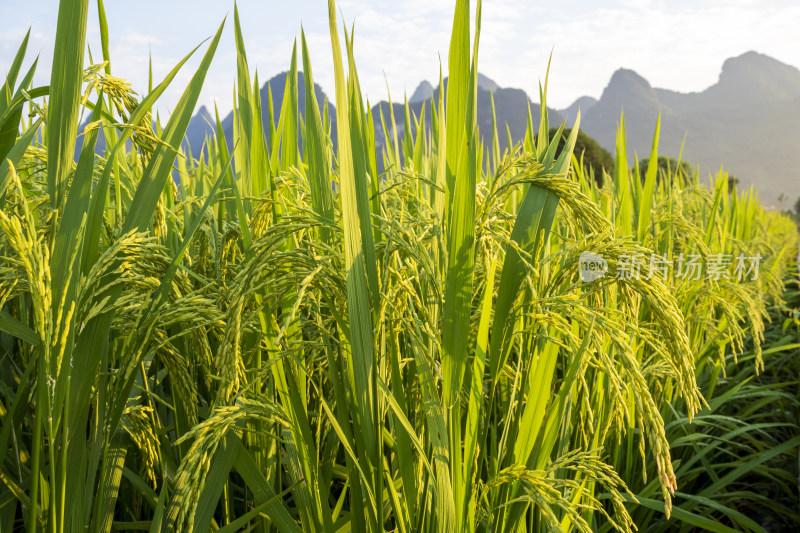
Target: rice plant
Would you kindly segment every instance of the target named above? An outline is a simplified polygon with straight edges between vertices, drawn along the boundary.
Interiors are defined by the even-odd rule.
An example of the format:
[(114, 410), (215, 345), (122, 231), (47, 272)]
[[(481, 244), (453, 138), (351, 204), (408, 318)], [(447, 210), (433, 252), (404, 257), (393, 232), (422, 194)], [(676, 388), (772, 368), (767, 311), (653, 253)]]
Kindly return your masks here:
[[(476, 119), (481, 2), (473, 15), (466, 0), (456, 0), (447, 66), (448, 86), (417, 117), (406, 104), (402, 140), (394, 117), (375, 117), (360, 90), (353, 34), (338, 24), (334, 0), (328, 0), (331, 51), (335, 70), (335, 108), (316, 100), (309, 48), (303, 35), (292, 53), (282, 106), (275, 117), (249, 68), (237, 7), (232, 15), (237, 52), (233, 138), (225, 138), (221, 120), (198, 154), (180, 146), (226, 23), (143, 96), (113, 72), (103, 2), (98, 0), (102, 62), (84, 65), (88, 0), (61, 0), (50, 86), (31, 87), (36, 60), (20, 79), (28, 41), (23, 41), (0, 95), (0, 531), (326, 531), (616, 531), (706, 528), (713, 531), (765, 530), (749, 513), (766, 498), (731, 483), (765, 483), (782, 498), (772, 508), (788, 524), (799, 515), (790, 495), (797, 482), (773, 464), (797, 462), (796, 379), (789, 375), (758, 383), (797, 357), (798, 329), (766, 322), (785, 315), (785, 285), (798, 243), (798, 229), (787, 216), (762, 209), (754, 192), (730, 189), (722, 172), (709, 187), (698, 176), (658, 171), (658, 123), (648, 169), (628, 168), (624, 120), (620, 120), (615, 168), (601, 186), (573, 152), (579, 124), (562, 140), (563, 125), (550, 134), (544, 78), (538, 127), (529, 112), (527, 136), (501, 154), (497, 124), (481, 133)], [(689, 278), (644, 258), (760, 258), (760, 275)], [(195, 52), (203, 59), (166, 123), (153, 126), (152, 107)], [(588, 282), (580, 278), (581, 256), (588, 251), (607, 261), (606, 275)], [(101, 131), (106, 149), (95, 154)], [(305, 100), (297, 84), (302, 67)]]

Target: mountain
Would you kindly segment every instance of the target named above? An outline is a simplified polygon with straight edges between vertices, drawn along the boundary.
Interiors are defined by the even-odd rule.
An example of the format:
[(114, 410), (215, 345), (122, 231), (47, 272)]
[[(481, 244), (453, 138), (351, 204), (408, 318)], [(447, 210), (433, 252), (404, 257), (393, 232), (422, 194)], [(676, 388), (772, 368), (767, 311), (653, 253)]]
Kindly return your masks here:
[[(677, 158), (683, 147), (683, 159), (698, 166), (703, 177), (722, 167), (738, 179), (741, 188), (754, 185), (760, 190), (761, 199), (768, 205), (791, 206), (800, 194), (800, 112), (800, 70), (762, 54), (748, 52), (724, 62), (717, 83), (700, 92), (684, 93), (652, 87), (648, 81), (633, 70), (620, 69), (614, 73), (599, 99), (584, 95), (562, 111), (549, 110), (551, 124), (556, 125), (565, 119), (572, 125), (580, 108), (582, 116), (580, 128), (613, 154), (620, 112), (624, 110), (629, 162), (649, 156), (656, 120), (661, 115), (659, 154)], [(486, 144), (490, 143), (492, 96), (495, 104), (501, 151), (508, 147), (507, 129), (513, 142), (519, 142), (525, 135), (529, 105), (534, 121), (538, 120), (539, 108), (523, 90), (501, 87), (483, 74), (478, 75), (478, 122)], [(393, 113), (399, 139), (402, 143), (405, 124), (403, 104), (380, 102), (372, 108), (378, 148), (384, 146), (381, 112), (389, 129)], [(186, 139), (196, 156), (205, 137), (213, 134), (211, 115), (204, 107), (192, 118)], [(409, 99), (409, 108), (418, 118), (425, 106), (426, 125), (430, 123), (431, 101), (438, 101), (439, 88), (423, 80)], [(272, 88), (273, 112), (276, 122), (279, 115), (288, 72), (284, 72), (272, 78), (261, 90), (264, 124), (268, 119), (268, 85)], [(231, 113), (221, 121), (229, 144), (233, 141), (233, 117)], [(304, 117), (305, 90), (303, 74), (298, 72), (299, 108)], [(336, 131), (334, 106), (328, 103), (328, 117), (335, 143)], [(315, 93), (321, 109), (327, 97), (319, 86), (315, 84)]]
[[(275, 76), (263, 85), (260, 91), (260, 98), (262, 106), (262, 124), (268, 124), (269, 116), (269, 96), (271, 91), (272, 97), (274, 122), (277, 122), (283, 103), (284, 90), (289, 74), (288, 70)], [(215, 122), (203, 105), (191, 120), (185, 137), (195, 157), (200, 154), (200, 149), (206, 137), (214, 136)], [(301, 114), (305, 120), (305, 82), (303, 72), (299, 71), (297, 77), (298, 107)], [(232, 147), (233, 138), (233, 114), (231, 111), (222, 121), (222, 125), (229, 147)], [(336, 120), (335, 107), (332, 103), (328, 103), (328, 118), (331, 125), (331, 134), (335, 144), (336, 134)], [(320, 109), (320, 113), (324, 113), (324, 108), (327, 97), (321, 87), (314, 83), (314, 93)], [(269, 141), (269, 131), (265, 129), (266, 140)]]
[(191, 119), (187, 128), (187, 132), (185, 137), (184, 148), (188, 147), (201, 147), (206, 137), (213, 137), (215, 132), (215, 119), (204, 105), (198, 111)]
[[(527, 127), (529, 106), (535, 127), (538, 123), (540, 106), (532, 101), (523, 90), (514, 88), (503, 88), (486, 76), (478, 73), (477, 120), (485, 147), (491, 144), (492, 120), (491, 99), (494, 98), (495, 110), (499, 133), (498, 137), (501, 154), (508, 146), (508, 132), (515, 143), (523, 140)], [(404, 134), (404, 105), (394, 102), (390, 113), (389, 102), (381, 101), (372, 110), (376, 127), (376, 144), (380, 150), (385, 142), (381, 120), (382, 112), (388, 128), (391, 128), (391, 113), (394, 113), (398, 139), (401, 144)], [(424, 106), (426, 124), (430, 126), (431, 101), (438, 102), (440, 87), (436, 87), (426, 99), (410, 99), (409, 107), (416, 117), (420, 117)], [(564, 121), (559, 112), (548, 108), (551, 123), (558, 124)], [(420, 84), (414, 94), (418, 93), (424, 84)], [(444, 78), (445, 90), (449, 79)]]
[(583, 116), (593, 105), (597, 103), (597, 99), (590, 96), (582, 96), (576, 100), (573, 104), (566, 108), (558, 111), (569, 123), (574, 123), (578, 110), (580, 110)]
[(434, 93), (434, 87), (427, 80), (423, 80), (418, 86), (410, 99), (409, 98), (409, 103), (414, 103), (423, 101), (428, 100), (432, 98)]
[[(490, 97), (494, 97), (501, 153), (508, 145), (508, 137), (505, 133), (507, 128), (514, 142), (522, 140), (525, 134), (529, 105), (534, 123), (538, 125), (539, 105), (534, 103), (522, 89), (503, 88), (486, 76), (479, 73), (477, 82), (478, 86), (478, 123), (484, 138), (484, 143), (491, 142), (490, 134), (492, 125), (491, 104)], [(376, 143), (378, 150), (385, 145), (381, 120), (381, 112), (387, 125), (391, 129), (391, 116), (393, 112), (399, 141), (402, 142), (404, 131), (404, 106), (393, 102), (390, 112), (390, 103), (383, 101), (373, 106), (372, 111), (375, 123)], [(202, 107), (192, 119), (187, 130), (186, 140), (196, 158), (199, 154), (205, 138), (214, 135), (214, 121), (206, 108)], [(262, 104), (263, 123), (268, 125), (268, 86), (272, 91), (274, 121), (278, 120), (283, 99), (283, 92), (289, 72), (283, 72), (266, 82), (260, 92)], [(416, 117), (421, 117), (422, 108), (426, 107), (426, 124), (430, 124), (431, 101), (438, 102), (439, 88), (434, 88), (428, 81), (423, 81), (417, 88), (409, 101), (409, 107)], [(298, 101), (301, 114), (305, 117), (305, 89), (303, 73), (298, 71)], [(222, 125), (230, 147), (233, 139), (233, 113), (222, 119)], [(336, 142), (336, 124), (335, 107), (329, 103), (328, 110), (334, 146)], [(327, 97), (319, 85), (315, 85), (315, 94), (321, 110)], [(563, 120), (557, 111), (549, 109), (551, 123), (558, 124)], [(382, 170), (382, 157), (378, 156), (380, 170)]]
[(489, 92), (493, 92), (501, 88), (495, 82), (483, 74), (482, 75), (479, 71), (477, 83), (479, 88)]
[[(183, 149), (190, 148), (194, 157), (199, 157), (202, 148), (206, 138), (212, 138), (216, 132), (216, 119), (205, 106), (201, 106), (195, 115), (191, 118), (184, 138)], [(269, 116), (269, 93), (271, 87), (274, 119), (277, 123), (283, 101), (284, 89), (289, 73), (284, 71), (265, 82), (260, 91), (260, 97), (262, 105), (262, 123), (267, 125)], [(305, 83), (303, 73), (298, 71), (298, 105), (301, 115), (305, 118)], [(223, 128), (229, 148), (233, 148), (233, 112), (222, 119)], [(328, 103), (328, 110), (329, 119), (332, 126), (332, 136), (335, 143), (336, 133), (335, 105)], [(324, 108), (324, 104), (327, 98), (321, 87), (315, 83), (315, 94), (322, 114)], [(101, 154), (106, 150), (102, 131), (98, 136), (97, 146), (95, 152)], [(76, 144), (75, 160), (77, 161), (82, 145), (82, 135)], [(80, 127), (81, 132), (90, 119), (88, 119)], [(269, 132), (265, 131), (266, 136), (269, 141)]]
[(717, 83), (700, 92), (684, 93), (652, 87), (649, 82), (632, 70), (620, 69), (614, 73), (599, 100), (594, 103), (581, 99), (562, 112), (571, 123), (575, 119), (574, 109), (581, 107), (581, 129), (593, 137), (605, 148), (613, 152), (615, 145), (615, 132), (623, 108), (629, 158), (632, 163), (636, 152), (640, 158), (649, 156), (657, 116), (661, 114), (659, 155), (678, 156), (684, 143), (683, 159), (699, 166), (702, 178), (723, 168), (738, 179), (741, 187), (753, 185), (759, 189), (761, 199), (768, 205), (779, 205), (779, 198), (783, 195), (782, 207), (792, 206), (800, 194), (800, 132), (800, 70), (763, 54), (748, 52), (724, 62)]

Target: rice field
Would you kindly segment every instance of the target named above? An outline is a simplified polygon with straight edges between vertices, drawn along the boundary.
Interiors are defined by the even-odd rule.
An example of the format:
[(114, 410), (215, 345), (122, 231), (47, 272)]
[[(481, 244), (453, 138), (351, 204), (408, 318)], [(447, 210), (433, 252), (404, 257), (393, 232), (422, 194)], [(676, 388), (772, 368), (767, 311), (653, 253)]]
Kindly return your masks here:
[[(0, 532), (222, 531), (337, 532), (734, 531), (791, 531), (800, 520), (798, 489), (800, 330), (796, 221), (762, 207), (755, 191), (730, 188), (724, 171), (713, 178), (657, 169), (659, 125), (655, 123), (650, 165), (628, 167), (624, 116), (620, 116), (614, 169), (591, 169), (574, 150), (578, 123), (564, 141), (547, 118), (547, 78), (540, 89), (541, 117), (529, 116), (525, 139), (501, 153), (502, 123), (481, 133), (476, 118), (481, 2), (472, 14), (467, 0), (456, 0), (449, 53), (439, 76), (448, 86), (418, 117), (406, 106), (402, 129), (393, 116), (374, 117), (360, 90), (353, 38), (329, 1), (330, 42), (335, 71), (335, 123), (313, 89), (311, 52), (302, 33), (290, 60), (282, 107), (264, 123), (257, 76), (251, 78), (238, 12), (143, 96), (114, 71), (102, 0), (99, 21), (87, 21), (88, 0), (61, 0), (50, 86), (32, 87), (37, 61), (29, 59), (25, 39), (0, 94)], [(220, 118), (200, 154), (180, 147), (226, 23), (234, 26), (237, 49), (233, 138), (225, 138)], [(153, 107), (191, 55), (203, 58), (167, 121), (153, 123)], [(99, 24), (103, 55), (90, 65), (85, 53), (87, 24)], [(94, 153), (101, 131), (106, 150)]]

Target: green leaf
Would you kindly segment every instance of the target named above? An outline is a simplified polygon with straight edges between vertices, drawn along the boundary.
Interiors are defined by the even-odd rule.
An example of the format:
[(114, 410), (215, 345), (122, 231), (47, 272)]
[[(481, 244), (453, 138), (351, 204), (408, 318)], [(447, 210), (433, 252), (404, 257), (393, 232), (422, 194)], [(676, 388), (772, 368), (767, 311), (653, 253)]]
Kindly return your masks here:
[(4, 197), (7, 188), (11, 180), (11, 175), (12, 168), (17, 167), (39, 129), (42, 122), (39, 118), (16, 142), (5, 158), (0, 163), (0, 198)]
[(651, 152), (645, 177), (645, 181), (641, 197), (638, 203), (638, 222), (637, 226), (639, 243), (643, 243), (646, 235), (649, 229), (651, 218), (651, 213), (657, 177), (658, 163), (658, 147), (661, 119), (659, 114), (656, 126)]
[[(329, 0), (329, 25), (334, 64), (336, 100), (339, 177), (341, 192), (347, 298), (352, 356), (348, 358), (348, 368), (353, 381), (352, 400), (355, 406), (354, 421), (356, 440), (364, 443), (357, 450), (369, 471), (366, 475), (375, 480), (376, 488), (380, 483), (380, 463), (377, 457), (378, 445), (376, 404), (377, 388), (375, 381), (375, 357), (373, 351), (371, 316), (372, 312), (370, 295), (367, 279), (363, 243), (365, 238), (371, 238), (371, 232), (367, 235), (362, 234), (362, 218), (369, 215), (369, 208), (364, 212), (359, 204), (357, 188), (362, 184), (357, 183), (352, 144), (350, 107), (336, 22), (335, 6), (333, 0)], [(369, 520), (373, 528), (378, 528), (376, 510), (369, 507)]]
[[(713, 519), (698, 515), (685, 510), (680, 507), (673, 507), (671, 516), (673, 519), (678, 520), (699, 528), (716, 533), (736, 533), (737, 530), (724, 525)], [(641, 497), (637, 496), (635, 501), (628, 495), (623, 493), (623, 497), (630, 503), (637, 503), (644, 507), (665, 513), (665, 506), (664, 502)]]
[(223, 20), (197, 71), (173, 110), (162, 135), (163, 144), (158, 145), (147, 166), (134, 196), (126, 218), (121, 229), (121, 233), (144, 229), (149, 223), (165, 185), (170, 176), (175, 156), (185, 133), (203, 87), (204, 81), (218, 45), (225, 24)]
[(52, 91), (49, 104), (46, 137), (48, 156), (47, 175), (48, 191), (53, 209), (62, 207), (62, 198), (67, 179), (72, 167), (77, 133), (83, 75), (83, 66), (88, 8), (88, 0), (60, 0), (51, 75), (51, 86), (59, 90)]
[[(119, 138), (116, 144), (107, 158), (107, 163), (101, 176), (93, 191), (86, 228), (82, 261), (82, 272), (87, 275), (97, 257), (100, 244), (100, 237), (103, 226), (103, 214), (112, 170), (115, 166), (111, 163), (116, 159), (118, 153), (124, 150), (125, 143), (133, 134), (133, 128), (125, 128)], [(159, 97), (164, 93), (179, 71), (199, 47), (198, 46), (190, 52), (172, 69), (161, 83), (143, 99), (131, 115), (128, 121), (127, 125), (135, 125), (141, 122), (146, 117)]]
[(0, 310), (0, 330), (9, 334), (35, 347), (41, 343), (38, 333), (11, 315), (4, 311)]
[[(334, 219), (330, 163), (326, 135), (323, 126), (315, 93), (313, 78), (308, 49), (304, 33), (301, 29), (301, 36), (303, 67), (305, 88), (305, 112), (306, 116), (305, 127), (306, 132), (305, 139), (306, 162), (308, 166), (308, 176), (313, 210), (325, 220), (332, 223)], [(329, 228), (321, 228), (321, 236), (324, 242), (331, 244), (332, 238)]]

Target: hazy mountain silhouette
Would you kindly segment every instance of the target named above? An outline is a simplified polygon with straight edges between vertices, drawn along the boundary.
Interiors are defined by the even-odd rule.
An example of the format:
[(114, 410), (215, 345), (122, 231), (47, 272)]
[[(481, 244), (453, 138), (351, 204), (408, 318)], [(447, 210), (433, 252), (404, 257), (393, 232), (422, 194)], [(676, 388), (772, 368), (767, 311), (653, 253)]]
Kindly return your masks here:
[[(263, 85), (260, 91), (260, 96), (262, 107), (262, 124), (268, 124), (269, 114), (269, 92), (272, 93), (274, 123), (277, 123), (283, 103), (284, 91), (289, 72), (287, 71), (274, 76)], [(201, 146), (207, 137), (213, 137), (215, 132), (215, 120), (206, 120), (210, 115), (204, 105), (191, 120), (185, 138), (195, 157), (199, 155)], [(298, 106), (301, 115), (305, 118), (305, 82), (303, 72), (299, 71), (297, 76), (298, 98)], [(222, 125), (229, 147), (232, 147), (233, 138), (233, 114), (231, 111), (222, 121)], [(315, 83), (314, 91), (321, 113), (324, 109), (324, 105), (327, 98), (321, 87)], [(335, 143), (336, 135), (335, 105), (328, 103), (328, 113), (330, 122), (332, 126), (331, 133)], [(269, 131), (265, 127), (265, 134), (269, 142)]]
[[(525, 92), (519, 89), (503, 88), (482, 73), (478, 75), (478, 124), (484, 136), (490, 135), (492, 123), (490, 93), (494, 96), (501, 151), (508, 147), (507, 127), (514, 142), (520, 141), (524, 136), (527, 125), (529, 104), (535, 125), (538, 124), (539, 106), (530, 100)], [(199, 156), (204, 140), (214, 136), (214, 121), (206, 108), (202, 106), (191, 121), (187, 130), (186, 139), (195, 157)], [(268, 124), (268, 85), (272, 92), (274, 121), (278, 120), (283, 99), (283, 92), (289, 72), (284, 72), (267, 81), (261, 90), (263, 123)], [(439, 87), (434, 88), (428, 81), (423, 81), (417, 88), (409, 101), (409, 107), (417, 118), (421, 116), (422, 108), (426, 106), (426, 124), (430, 124), (431, 100), (438, 102)], [(381, 116), (382, 111), (387, 127), (391, 129), (391, 114), (388, 102), (382, 101), (372, 107), (378, 150), (385, 145)], [(392, 107), (398, 131), (398, 140), (402, 143), (404, 132), (404, 108), (402, 103), (393, 103)], [(298, 100), (301, 114), (305, 117), (305, 90), (303, 72), (298, 72)], [(230, 147), (233, 140), (233, 113), (229, 113), (221, 122)], [(336, 126), (335, 107), (329, 102), (328, 109), (332, 137), (335, 145), (336, 139)], [(321, 110), (327, 97), (319, 85), (315, 85), (315, 94)], [(550, 121), (558, 124), (563, 120), (557, 111), (550, 109)], [(382, 169), (382, 157), (378, 156), (379, 165)]]
[(184, 144), (193, 147), (201, 147), (206, 137), (213, 137), (215, 130), (215, 118), (204, 105), (197, 112), (191, 119), (187, 128), (186, 139)]
[[(493, 95), (495, 106), (495, 112), (499, 133), (498, 137), (501, 153), (508, 147), (508, 133), (510, 133), (512, 141), (516, 143), (523, 139), (526, 131), (528, 118), (528, 105), (534, 122), (534, 127), (538, 127), (539, 104), (532, 102), (524, 90), (512, 88), (503, 88), (486, 76), (479, 73), (478, 77), (477, 112), (477, 122), (486, 147), (491, 145), (492, 122), (491, 99)], [(391, 130), (391, 115), (388, 101), (381, 101), (372, 110), (376, 126), (376, 144), (380, 150), (384, 145), (383, 130), (380, 117), (382, 111), (387, 127)], [(430, 126), (431, 100), (438, 103), (439, 87), (431, 88), (432, 92), (425, 98), (412, 98), (409, 102), (409, 108), (418, 119), (421, 115), (422, 108), (426, 106), (425, 115), (426, 124)], [(398, 142), (402, 144), (404, 133), (404, 104), (392, 102), (392, 107), (397, 127)], [(559, 112), (549, 109), (551, 123), (559, 124), (563, 119)], [(414, 96), (425, 93), (430, 85), (428, 81), (423, 81), (414, 92)], [(448, 79), (444, 78), (444, 84), (447, 88)]]
[(724, 61), (718, 82), (701, 92), (683, 93), (653, 87), (643, 78), (631, 70), (621, 69), (615, 72), (599, 100), (586, 106), (579, 100), (562, 112), (573, 123), (576, 107), (581, 106), (582, 117), (580, 128), (613, 153), (615, 146), (615, 133), (622, 108), (624, 112), (629, 158), (632, 163), (635, 150), (640, 157), (648, 157), (658, 113), (662, 116), (659, 153), (677, 158), (685, 135), (683, 159), (699, 166), (703, 178), (722, 167), (739, 180), (740, 188), (754, 185), (759, 189), (762, 200), (768, 205), (776, 205), (782, 193), (786, 199), (782, 206), (793, 205), (800, 194), (800, 83), (800, 70), (762, 54), (748, 52)]
[[(800, 196), (800, 100), (800, 70), (759, 53), (749, 52), (725, 61), (717, 83), (701, 92), (683, 93), (652, 87), (648, 81), (632, 70), (620, 69), (614, 73), (599, 99), (584, 95), (567, 108), (559, 111), (550, 110), (550, 123), (556, 125), (566, 118), (571, 126), (580, 107), (582, 115), (580, 128), (613, 153), (615, 148), (615, 132), (624, 108), (629, 158), (648, 157), (658, 114), (662, 117), (659, 153), (677, 158), (685, 136), (684, 160), (699, 165), (702, 177), (723, 167), (738, 179), (741, 187), (756, 185), (760, 190), (762, 199), (768, 204), (777, 204), (779, 196), (784, 195), (786, 207)], [(508, 147), (508, 131), (514, 143), (524, 138), (528, 117), (528, 105), (536, 125), (540, 108), (523, 90), (500, 87), (493, 81), (480, 73), (478, 81), (478, 123), (487, 145), (492, 122), (490, 96), (494, 96), (501, 151)], [(384, 146), (381, 110), (389, 129), (393, 112), (400, 143), (404, 134), (404, 110), (401, 102), (390, 103), (383, 101), (372, 107), (378, 148)], [(214, 134), (212, 115), (202, 107), (190, 123), (186, 139), (196, 157), (204, 140)], [(417, 118), (426, 106), (426, 123), (430, 124), (431, 100), (438, 101), (439, 88), (423, 80), (409, 99), (409, 107)], [(264, 123), (268, 121), (267, 84), (272, 88), (273, 116), (278, 120), (288, 71), (271, 78), (261, 90)], [(305, 89), (302, 73), (298, 72), (299, 111), (305, 116)], [(221, 120), (229, 145), (233, 139), (233, 113)], [(329, 102), (328, 110), (334, 144), (336, 136), (335, 107)], [(327, 97), (319, 85), (315, 85), (316, 97), (321, 109)]]
[(589, 96), (583, 96), (579, 98), (571, 105), (567, 108), (559, 111), (563, 118), (573, 124), (579, 109), (583, 115), (598, 101), (596, 98)]
[(414, 103), (423, 101), (428, 100), (432, 98), (434, 93), (434, 87), (427, 80), (423, 80), (419, 85), (409, 100), (409, 103)]

